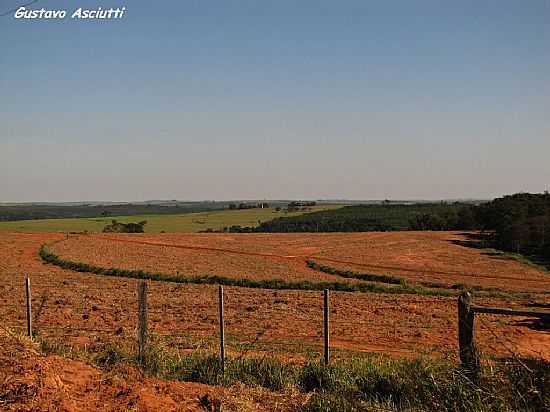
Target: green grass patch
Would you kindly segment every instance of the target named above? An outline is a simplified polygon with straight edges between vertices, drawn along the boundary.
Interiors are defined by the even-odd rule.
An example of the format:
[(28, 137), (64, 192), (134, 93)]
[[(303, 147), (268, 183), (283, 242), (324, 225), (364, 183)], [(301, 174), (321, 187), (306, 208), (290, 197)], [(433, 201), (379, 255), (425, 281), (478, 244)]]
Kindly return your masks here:
[(302, 390), (313, 392), (313, 396), (301, 411), (358, 411), (369, 410), (375, 405), (379, 407), (383, 405), (391, 410), (452, 411), (544, 411), (550, 406), (550, 392), (544, 383), (550, 376), (550, 365), (541, 361), (530, 361), (531, 372), (515, 362), (502, 361), (485, 370), (480, 383), (476, 385), (470, 381), (459, 367), (439, 361), (415, 359), (417, 360), (383, 360), (375, 361), (355, 360), (339, 362), (328, 367), (318, 364), (307, 364), (301, 369), (299, 377)]
[(406, 283), (405, 279), (393, 276), (387, 275), (383, 275), (368, 273), (360, 273), (349, 270), (338, 269), (333, 267), (321, 264), (310, 259), (305, 261), (309, 268), (325, 273), (335, 275), (346, 278), (356, 279), (366, 281), (378, 282), (390, 284), (401, 285), (405, 285)]

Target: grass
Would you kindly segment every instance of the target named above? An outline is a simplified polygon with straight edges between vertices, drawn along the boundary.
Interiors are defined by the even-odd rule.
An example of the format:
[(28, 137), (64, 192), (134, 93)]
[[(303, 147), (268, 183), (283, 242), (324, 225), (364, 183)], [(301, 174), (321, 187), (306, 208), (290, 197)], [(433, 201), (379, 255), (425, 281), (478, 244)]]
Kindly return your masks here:
[[(302, 364), (286, 363), (273, 357), (256, 358), (252, 357), (227, 357), (223, 373), (217, 354), (206, 351), (196, 351), (190, 354), (182, 354), (155, 340), (154, 336), (141, 362), (137, 359), (134, 348), (123, 349), (108, 343), (93, 353), (88, 353), (88, 360), (101, 368), (111, 369), (118, 364), (128, 364), (139, 368), (148, 375), (162, 379), (197, 382), (210, 385), (230, 386), (239, 382), (251, 387), (262, 387), (275, 392), (281, 392), (293, 388), (303, 394), (306, 401), (300, 412), (366, 411), (371, 410), (410, 411), (476, 411), (480, 412), (550, 411), (550, 364), (540, 360), (525, 360), (498, 359), (483, 368), (479, 384), (472, 383), (461, 368), (447, 361), (427, 358), (409, 359), (394, 359), (384, 356), (375, 356), (334, 361), (328, 367), (317, 361), (309, 361)], [(75, 351), (58, 346), (41, 344), (44, 353), (54, 353), (67, 356), (75, 356)]]
[(43, 245), (38, 253), (44, 262), (58, 266), (62, 268), (79, 272), (92, 273), (99, 275), (180, 283), (207, 284), (214, 284), (240, 287), (282, 290), (322, 290), (326, 289), (343, 292), (383, 293), (396, 294), (415, 294), (431, 296), (453, 296), (457, 293), (453, 291), (428, 289), (419, 286), (415, 287), (404, 284), (392, 286), (376, 283), (363, 282), (359, 283), (337, 282), (313, 282), (305, 280), (297, 282), (287, 281), (279, 279), (256, 280), (241, 278), (232, 278), (214, 275), (191, 276), (181, 275), (172, 275), (160, 273), (155, 273), (142, 270), (133, 270), (113, 268), (105, 268), (85, 263), (64, 260), (51, 252), (47, 246)]
[(310, 259), (305, 261), (309, 268), (325, 273), (340, 276), (346, 278), (358, 279), (358, 280), (379, 282), (383, 283), (399, 285), (405, 285), (406, 283), (405, 279), (393, 276), (387, 275), (381, 275), (369, 273), (360, 273), (349, 270), (343, 270), (321, 264)]
[(543, 411), (550, 407), (550, 391), (546, 385), (550, 375), (550, 365), (541, 361), (527, 361), (530, 371), (525, 369), (515, 361), (502, 361), (484, 371), (480, 384), (474, 386), (461, 369), (450, 363), (425, 359), (399, 360), (380, 357), (336, 361), (328, 367), (318, 362), (308, 362), (302, 365), (288, 364), (274, 358), (230, 358), (226, 360), (225, 374), (221, 371), (219, 358), (214, 353), (197, 353), (189, 355), (171, 357), (161, 348), (152, 347), (148, 353), (143, 366), (146, 371), (161, 378), (228, 386), (238, 382), (251, 386), (260, 386), (273, 391), (280, 391), (290, 387), (297, 387), (301, 392), (312, 394), (310, 400), (303, 407), (302, 411), (359, 411), (382, 405), (398, 410), (451, 411)]
[(273, 208), (259, 209), (228, 210), (170, 215), (160, 214), (125, 216), (117, 216), (90, 218), (44, 219), (0, 222), (0, 231), (19, 232), (99, 232), (114, 219), (123, 223), (136, 222), (146, 220), (145, 231), (149, 233), (172, 232), (196, 232), (210, 228), (217, 230), (227, 226), (237, 225), (255, 227), (261, 222), (284, 216), (296, 216), (306, 213), (335, 209), (344, 205), (331, 205), (312, 206), (311, 211), (286, 213), (282, 211), (278, 212)]
[(484, 371), (483, 378), (479, 385), (472, 384), (461, 369), (453, 365), (437, 361), (415, 359), (417, 360), (346, 361), (328, 367), (318, 364), (309, 364), (304, 366), (300, 374), (300, 385), (303, 390), (315, 391), (314, 395), (302, 411), (357, 411), (368, 410), (371, 405), (384, 406), (399, 410), (444, 411), (543, 411), (550, 407), (550, 393), (544, 384), (550, 376), (550, 366), (542, 362), (531, 362), (533, 373), (524, 369), (515, 362), (501, 362)]

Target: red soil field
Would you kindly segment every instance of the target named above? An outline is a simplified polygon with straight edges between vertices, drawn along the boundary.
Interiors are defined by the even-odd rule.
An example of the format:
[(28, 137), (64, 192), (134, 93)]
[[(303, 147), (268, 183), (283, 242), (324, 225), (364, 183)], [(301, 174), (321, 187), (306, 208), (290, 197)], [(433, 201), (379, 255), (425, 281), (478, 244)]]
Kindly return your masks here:
[(309, 280), (316, 281), (346, 281), (341, 277), (327, 274), (308, 268), (305, 261), (309, 258), (334, 268), (402, 277), (412, 283), (422, 281), (441, 283), (448, 286), (455, 284), (493, 288), (505, 291), (550, 292), (550, 275), (538, 269), (501, 256), (489, 256), (486, 251), (458, 245), (452, 242), (465, 241), (464, 236), (454, 232), (395, 232), (375, 233), (300, 234), (171, 234), (149, 235), (101, 235), (76, 237), (60, 243), (52, 247), (55, 253), (68, 260), (89, 263), (103, 267), (114, 267), (126, 269), (139, 269), (170, 274), (203, 275), (207, 274), (260, 280), (277, 278), (289, 281)]
[[(544, 285), (544, 274), (514, 261), (493, 259), (476, 250), (455, 245), (446, 241), (459, 235), (450, 233), (335, 234), (319, 235), (210, 235), (110, 236), (123, 241), (107, 240), (101, 236), (80, 237), (64, 241), (64, 236), (57, 234), (17, 234), (1, 233), (0, 238), (0, 313), (4, 326), (23, 332), (25, 319), (23, 277), (28, 273), (32, 278), (34, 327), (43, 337), (90, 348), (108, 342), (122, 343), (135, 342), (137, 280), (74, 272), (43, 263), (37, 254), (42, 243), (63, 240), (52, 248), (63, 257), (110, 266), (140, 268), (146, 262), (160, 272), (170, 269), (173, 255), (178, 265), (200, 250), (181, 247), (230, 249), (238, 252), (211, 251), (202, 264), (207, 268), (217, 269), (235, 256), (248, 259), (256, 266), (242, 268), (244, 273), (257, 274), (265, 263), (293, 265), (302, 268), (301, 277), (308, 273), (298, 261), (308, 255), (335, 254), (338, 249), (350, 253), (340, 260), (356, 259), (362, 238), (373, 244), (378, 236), (385, 239), (385, 247), (375, 247), (380, 254), (394, 242), (405, 242), (408, 236), (439, 245), (451, 255), (474, 254), (470, 268), (499, 268), (484, 273), (513, 277), (524, 277), (533, 283)], [(410, 357), (423, 355), (456, 359), (457, 349), (456, 297), (431, 297), (409, 294), (398, 295), (331, 292), (331, 344), (336, 356), (373, 352)], [(226, 331), (231, 352), (272, 353), (287, 359), (303, 360), (309, 353), (318, 354), (322, 340), (322, 293), (314, 291), (287, 291), (226, 287)], [(217, 337), (217, 287), (213, 285), (188, 285), (165, 282), (149, 282), (150, 326), (155, 337), (167, 340), (172, 348), (186, 349), (214, 347)], [(532, 329), (526, 318), (510, 318), (484, 315), (476, 317), (478, 343), (484, 354), (510, 356), (510, 350), (522, 356), (550, 358), (550, 333)], [(513, 307), (528, 304), (526, 299), (478, 298), (475, 303), (493, 306)], [(399, 253), (387, 251), (390, 267), (398, 263)], [(452, 272), (436, 258), (430, 269)], [(413, 262), (407, 257), (408, 270), (416, 264), (428, 266), (427, 257)], [(171, 244), (179, 247), (144, 245), (133, 241)], [(279, 255), (277, 257), (255, 256), (255, 253)], [(506, 279), (500, 283), (506, 288), (512, 282)], [(465, 266), (468, 258), (464, 257), (457, 261)], [(427, 256), (421, 244), (419, 256)], [(124, 256), (141, 258), (136, 263)], [(160, 257), (163, 250), (169, 255)]]

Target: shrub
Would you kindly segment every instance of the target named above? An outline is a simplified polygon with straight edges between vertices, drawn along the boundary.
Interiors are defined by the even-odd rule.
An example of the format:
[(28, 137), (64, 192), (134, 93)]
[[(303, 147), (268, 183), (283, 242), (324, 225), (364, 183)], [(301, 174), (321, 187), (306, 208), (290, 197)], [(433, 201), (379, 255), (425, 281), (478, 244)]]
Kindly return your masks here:
[(113, 219), (111, 224), (105, 226), (103, 230), (104, 233), (144, 233), (144, 227), (147, 222), (143, 221), (136, 223), (127, 223), (127, 224), (119, 222)]

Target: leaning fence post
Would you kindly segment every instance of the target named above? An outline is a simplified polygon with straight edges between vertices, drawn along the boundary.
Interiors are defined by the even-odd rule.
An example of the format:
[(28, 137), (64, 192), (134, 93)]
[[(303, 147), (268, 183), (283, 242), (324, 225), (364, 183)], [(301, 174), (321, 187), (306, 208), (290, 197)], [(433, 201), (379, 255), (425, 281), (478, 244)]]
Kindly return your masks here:
[(145, 281), (141, 281), (138, 285), (138, 357), (140, 362), (144, 360), (145, 352), (147, 341), (147, 284)]
[(475, 313), (472, 308), (472, 295), (468, 292), (463, 292), (458, 299), (458, 327), (460, 360), (468, 375), (474, 382), (478, 382), (480, 366), (479, 356), (475, 341), (474, 320)]
[(32, 318), (31, 297), (31, 287), (30, 280), (29, 276), (26, 276), (25, 281), (26, 302), (27, 316), (27, 335), (32, 338)]
[(325, 365), (328, 365), (330, 361), (329, 343), (329, 290), (324, 288), (324, 359)]
[(224, 300), (223, 285), (219, 285), (219, 316), (220, 338), (220, 361), (222, 373), (222, 375), (225, 371), (225, 345), (224, 322)]

